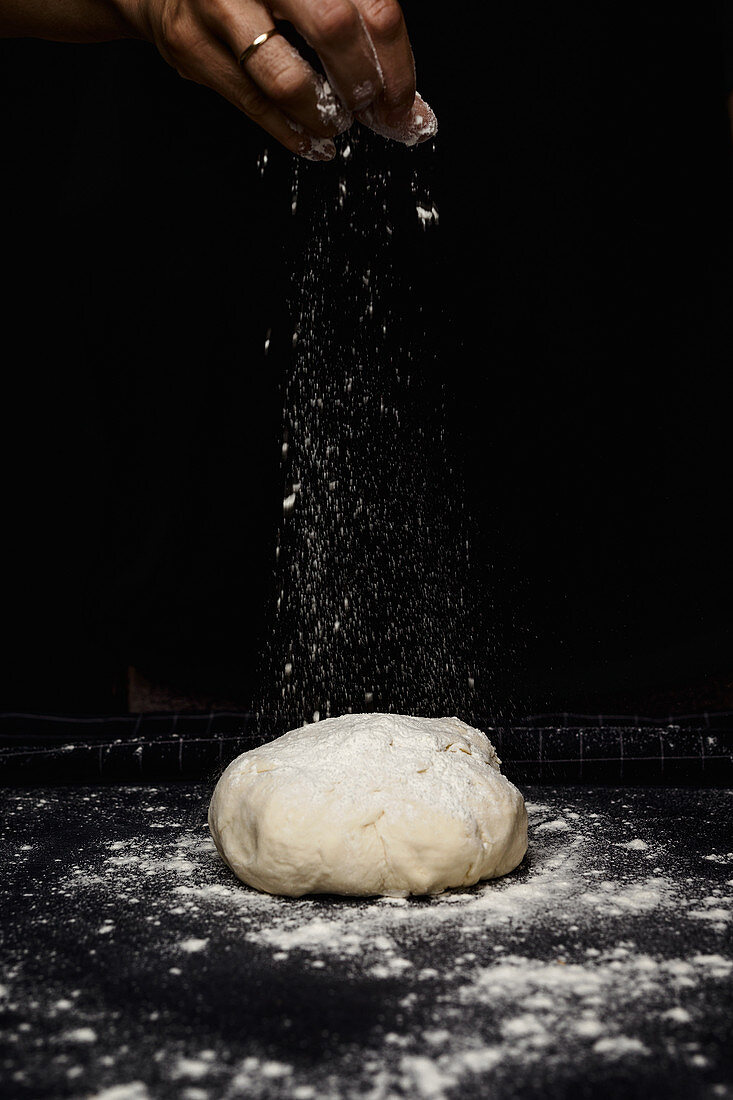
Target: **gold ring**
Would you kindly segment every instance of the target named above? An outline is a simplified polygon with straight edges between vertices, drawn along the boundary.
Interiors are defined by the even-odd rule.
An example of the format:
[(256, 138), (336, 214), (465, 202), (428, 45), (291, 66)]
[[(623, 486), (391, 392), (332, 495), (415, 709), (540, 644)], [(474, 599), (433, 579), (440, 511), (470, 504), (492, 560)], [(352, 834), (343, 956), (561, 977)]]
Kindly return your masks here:
[(242, 53), (239, 58), (239, 64), (242, 68), (251, 55), (272, 36), (281, 33), (274, 27), (257, 36), (254, 40)]

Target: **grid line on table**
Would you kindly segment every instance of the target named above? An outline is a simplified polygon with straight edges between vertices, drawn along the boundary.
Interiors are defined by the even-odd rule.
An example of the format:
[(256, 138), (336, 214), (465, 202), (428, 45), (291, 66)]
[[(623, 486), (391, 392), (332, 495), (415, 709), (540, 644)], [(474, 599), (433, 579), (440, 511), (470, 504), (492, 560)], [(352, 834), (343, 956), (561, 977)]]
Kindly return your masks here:
[[(180, 768), (183, 757), (183, 746), (218, 743), (222, 746), (225, 741), (240, 742), (240, 738), (225, 738), (223, 739), (179, 739), (175, 741), (108, 743), (91, 742), (78, 744), (72, 747), (74, 751), (95, 750), (100, 754), (109, 750), (135, 747), (135, 754), (141, 754), (145, 748), (151, 749), (172, 744), (178, 744), (177, 760)], [(707, 754), (702, 758), (699, 753), (668, 754), (664, 757), (652, 754), (633, 756), (634, 761), (654, 761), (659, 763), (683, 760), (708, 761), (719, 759), (724, 760), (731, 759), (733, 748), (730, 752)], [(537, 765), (541, 768), (543, 764), (581, 764), (580, 758), (576, 756), (558, 757), (542, 757), (538, 756), (516, 757), (506, 757), (513, 764), (520, 763)], [(0, 750), (0, 760), (26, 757), (55, 755), (60, 751), (48, 748), (31, 748), (19, 747), (8, 751)], [(592, 763), (616, 762), (620, 765), (625, 761), (618, 755), (593, 756)], [(627, 765), (630, 758), (626, 758)]]
[[(701, 712), (678, 715), (596, 714), (567, 712), (563, 711), (518, 716), (511, 721), (511, 726), (545, 728), (551, 726), (570, 728), (597, 726), (608, 728), (615, 725), (638, 727), (649, 725), (657, 727), (677, 727), (683, 724), (708, 727), (719, 726), (733, 729), (733, 711)], [(195, 713), (175, 711), (113, 715), (65, 715), (28, 712), (0, 712), (0, 729), (13, 721), (32, 721), (42, 723), (91, 725), (96, 724), (133, 724), (135, 733), (141, 722), (150, 723), (169, 722), (174, 730), (181, 719), (190, 722), (206, 722), (208, 728), (215, 719), (235, 719), (249, 724), (254, 716), (249, 711), (215, 710)], [(494, 728), (506, 726), (505, 720), (498, 716), (482, 715), (477, 720), (479, 725), (487, 723)]]
[[(652, 729), (641, 727), (547, 727), (485, 728), (499, 750), (505, 771), (512, 778), (526, 776), (535, 781), (610, 782), (638, 782), (643, 778), (655, 782), (733, 786), (733, 730), (715, 732), (708, 729)], [(215, 732), (214, 718), (207, 720), (203, 733), (167, 730), (164, 736), (127, 738), (84, 737), (70, 743), (56, 739), (33, 743), (15, 738), (3, 745), (0, 731), (0, 784), (29, 781), (35, 776), (45, 776), (49, 781), (76, 782), (81, 776), (134, 781), (153, 776), (169, 778), (208, 778), (221, 771), (226, 751), (229, 759), (262, 743), (263, 739), (247, 726)]]
[(518, 718), (516, 724), (526, 726), (555, 724), (569, 728), (593, 725), (608, 727), (618, 724), (637, 727), (646, 725), (659, 726), (676, 726), (683, 724), (710, 727), (720, 724), (733, 729), (733, 711), (726, 710), (715, 712), (706, 711), (675, 715), (668, 714), (655, 716), (634, 714), (596, 714), (565, 712), (553, 712), (525, 715)]
[[(665, 758), (669, 761), (700, 761), (699, 754), (676, 754)], [(570, 757), (564, 758), (554, 757), (543, 762), (547, 764), (579, 764), (578, 757)], [(522, 758), (516, 757), (511, 760), (512, 765), (523, 764), (542, 765), (543, 761), (530, 757)], [(593, 759), (593, 763), (622, 763), (619, 756), (600, 756)], [(655, 755), (641, 756), (633, 757), (634, 762), (660, 762), (660, 757)], [(709, 756), (706, 758), (712, 760), (718, 759), (723, 760), (731, 760), (731, 753), (722, 753)]]
[(210, 744), (217, 743), (221, 745), (225, 742), (241, 742), (243, 737), (212, 737), (163, 739), (152, 741), (141, 739), (105, 742), (94, 741), (80, 742), (73, 745), (45, 746), (18, 746), (7, 748), (0, 747), (0, 761), (4, 758), (22, 755), (49, 755), (66, 754), (71, 751), (86, 749), (109, 750), (114, 749), (135, 748), (147, 747), (152, 748), (173, 745), (179, 746), (179, 758), (182, 745)]

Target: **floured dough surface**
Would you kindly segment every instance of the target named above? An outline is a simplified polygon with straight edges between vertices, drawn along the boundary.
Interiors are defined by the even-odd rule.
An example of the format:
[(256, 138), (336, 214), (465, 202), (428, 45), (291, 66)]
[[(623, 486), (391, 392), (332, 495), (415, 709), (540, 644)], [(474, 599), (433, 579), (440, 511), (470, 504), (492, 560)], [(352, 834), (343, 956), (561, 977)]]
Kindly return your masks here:
[(349, 714), (299, 728), (234, 759), (220, 778), (209, 806), (209, 827), (222, 858), (240, 879), (261, 891), (292, 896), (308, 894), (385, 895), (431, 894), (506, 874), (518, 865), (527, 849), (527, 817), (522, 794), (501, 774), (498, 756), (486, 735), (454, 717), (431, 719), (389, 714)]

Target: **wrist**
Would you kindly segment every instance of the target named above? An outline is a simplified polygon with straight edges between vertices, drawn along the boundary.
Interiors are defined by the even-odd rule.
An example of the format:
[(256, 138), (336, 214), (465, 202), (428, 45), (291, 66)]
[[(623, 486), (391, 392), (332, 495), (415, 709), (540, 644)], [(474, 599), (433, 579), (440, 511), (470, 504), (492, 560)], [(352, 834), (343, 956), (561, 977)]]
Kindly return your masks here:
[(117, 0), (68, 0), (50, 7), (45, 0), (4, 0), (0, 7), (0, 37), (7, 38), (24, 37), (71, 43), (93, 43), (131, 37), (145, 37), (137, 28)]

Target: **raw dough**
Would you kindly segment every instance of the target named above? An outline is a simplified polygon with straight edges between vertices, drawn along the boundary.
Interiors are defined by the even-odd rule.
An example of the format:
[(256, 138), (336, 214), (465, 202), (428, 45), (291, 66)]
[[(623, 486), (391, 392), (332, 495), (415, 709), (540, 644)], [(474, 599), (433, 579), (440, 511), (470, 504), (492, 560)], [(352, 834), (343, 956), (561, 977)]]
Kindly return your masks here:
[(234, 759), (220, 778), (209, 806), (209, 826), (220, 855), (239, 878), (261, 891), (291, 896), (318, 893), (401, 896), (433, 893), (506, 874), (517, 866), (527, 849), (527, 816), (522, 795), (500, 772), (500, 762), (487, 736), (454, 717), (433, 719), (385, 714), (350, 714), (301, 727)]

